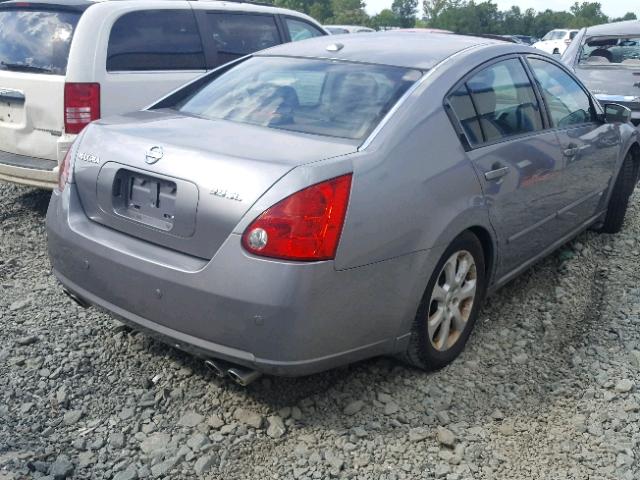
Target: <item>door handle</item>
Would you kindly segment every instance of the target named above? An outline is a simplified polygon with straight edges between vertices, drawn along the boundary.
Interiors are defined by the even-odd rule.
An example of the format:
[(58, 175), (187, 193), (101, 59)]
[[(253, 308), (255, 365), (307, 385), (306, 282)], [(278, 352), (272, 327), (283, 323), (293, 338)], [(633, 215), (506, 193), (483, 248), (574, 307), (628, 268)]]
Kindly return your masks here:
[(570, 144), (563, 152), (564, 156), (567, 157), (573, 157), (577, 155), (579, 153), (580, 149), (577, 145), (573, 144)]
[(510, 170), (510, 166), (503, 166), (495, 165), (491, 168), (495, 168), (492, 170), (484, 173), (485, 179), (489, 181), (496, 180), (508, 174)]

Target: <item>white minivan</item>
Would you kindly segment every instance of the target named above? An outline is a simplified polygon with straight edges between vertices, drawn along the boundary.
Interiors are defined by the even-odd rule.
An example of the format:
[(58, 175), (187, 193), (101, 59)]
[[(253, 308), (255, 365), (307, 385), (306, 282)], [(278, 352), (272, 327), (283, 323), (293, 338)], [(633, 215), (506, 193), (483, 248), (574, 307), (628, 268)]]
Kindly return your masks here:
[(14, 1), (0, 2), (0, 179), (51, 189), (56, 185), (58, 167), (75, 137), (89, 122), (102, 117), (140, 109), (197, 76), (241, 56), (282, 43), (328, 34), (315, 20), (301, 13), (248, 2), (219, 1), (137, 0), (107, 1), (71, 0), (38, 0), (34, 2)]
[(562, 55), (567, 48), (569, 46), (579, 30), (573, 29), (556, 29), (549, 32), (539, 41), (531, 45), (550, 54)]

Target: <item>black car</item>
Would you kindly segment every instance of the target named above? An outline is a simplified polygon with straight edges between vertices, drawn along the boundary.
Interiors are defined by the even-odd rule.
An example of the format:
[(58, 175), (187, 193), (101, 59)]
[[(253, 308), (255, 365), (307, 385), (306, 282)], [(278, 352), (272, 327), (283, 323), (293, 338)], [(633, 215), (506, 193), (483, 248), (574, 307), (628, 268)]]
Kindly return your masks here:
[(626, 21), (585, 28), (579, 32), (562, 57), (562, 61), (573, 70), (576, 74), (598, 99), (604, 102), (614, 102), (624, 105), (632, 110), (632, 120), (635, 125), (640, 125), (640, 21)]

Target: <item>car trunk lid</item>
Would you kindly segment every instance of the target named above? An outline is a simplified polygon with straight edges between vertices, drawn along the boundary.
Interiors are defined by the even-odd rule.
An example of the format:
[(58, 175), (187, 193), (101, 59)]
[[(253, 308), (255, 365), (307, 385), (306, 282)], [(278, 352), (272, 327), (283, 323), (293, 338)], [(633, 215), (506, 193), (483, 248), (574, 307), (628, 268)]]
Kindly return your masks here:
[(353, 152), (358, 148), (355, 142), (287, 132), (225, 121), (215, 121), (185, 116), (169, 111), (143, 111), (92, 124), (84, 132), (76, 153), (74, 177), (85, 213), (93, 220), (122, 232), (193, 256), (210, 259), (228, 237), (247, 210), (276, 182), (297, 165)]
[(588, 67), (578, 66), (575, 72), (591, 92), (603, 103), (613, 102), (622, 104), (637, 112), (640, 116), (640, 68), (633, 68), (625, 66), (620, 66), (617, 68), (610, 66), (600, 68), (589, 66)]

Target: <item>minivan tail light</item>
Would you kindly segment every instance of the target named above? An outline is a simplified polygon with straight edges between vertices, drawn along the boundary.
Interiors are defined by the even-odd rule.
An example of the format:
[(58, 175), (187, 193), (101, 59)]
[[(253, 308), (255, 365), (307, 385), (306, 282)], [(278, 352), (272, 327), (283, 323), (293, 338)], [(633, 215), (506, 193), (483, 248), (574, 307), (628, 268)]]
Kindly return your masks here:
[(71, 134), (77, 134), (81, 132), (83, 128), (92, 121), (100, 118), (100, 83), (66, 83), (64, 93), (64, 120), (66, 133)]
[(342, 231), (350, 194), (352, 174), (347, 174), (308, 187), (293, 194), (277, 203), (265, 211), (253, 221), (245, 231), (242, 238), (242, 244), (247, 251), (255, 255), (286, 260), (315, 261), (334, 259)]

